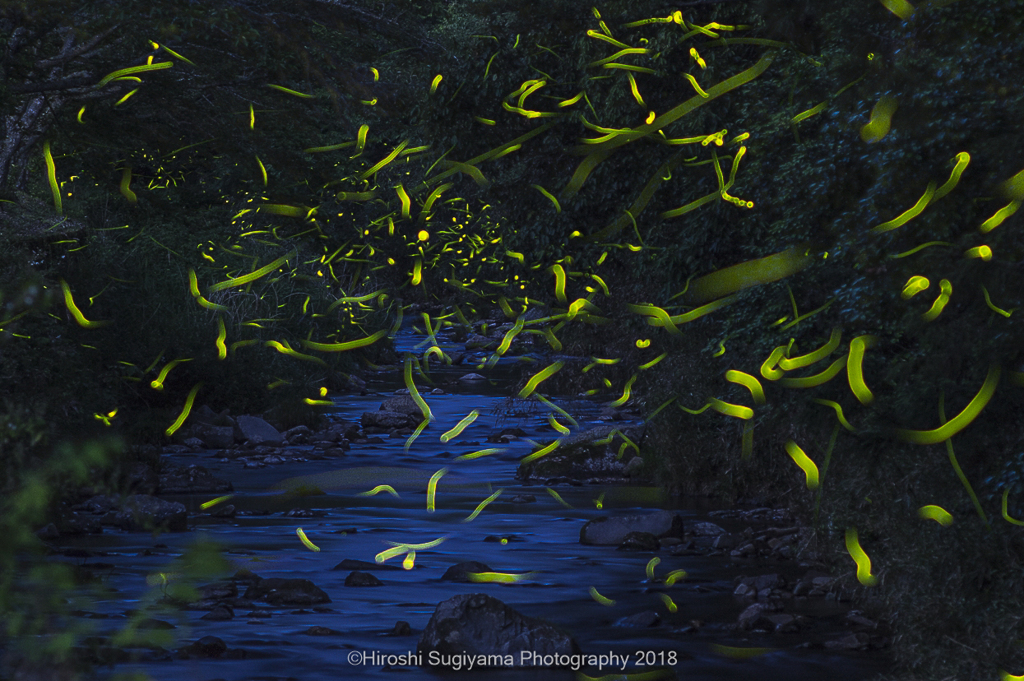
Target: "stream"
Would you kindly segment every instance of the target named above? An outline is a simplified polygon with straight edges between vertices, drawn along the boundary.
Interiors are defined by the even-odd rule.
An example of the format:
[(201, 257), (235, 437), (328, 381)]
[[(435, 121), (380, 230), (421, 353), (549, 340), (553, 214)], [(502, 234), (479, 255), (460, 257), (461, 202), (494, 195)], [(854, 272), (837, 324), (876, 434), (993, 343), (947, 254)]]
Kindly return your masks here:
[[(656, 489), (629, 485), (556, 485), (565, 507), (540, 484), (525, 485), (514, 477), (519, 460), (533, 449), (522, 439), (501, 446), (486, 439), (508, 426), (522, 428), (534, 441), (547, 442), (557, 435), (548, 423), (548, 411), (507, 399), (513, 390), (512, 358), (487, 371), (489, 381), (448, 382), (474, 369), (470, 366), (436, 367), (431, 374), (446, 393), (425, 396), (436, 419), (405, 451), (406, 439), (384, 436), (381, 444), (354, 444), (344, 457), (302, 461), (286, 458), (281, 464), (249, 469), (238, 460), (218, 459), (212, 451), (163, 455), (168, 462), (200, 465), (234, 485), (235, 518), (215, 518), (199, 506), (214, 495), (164, 495), (165, 500), (182, 502), (189, 511), (189, 531), (158, 535), (107, 529), (101, 534), (60, 538), (58, 548), (93, 551), (107, 567), (99, 574), (107, 590), (87, 610), (99, 636), (121, 629), (131, 613), (154, 588), (146, 582), (201, 536), (222, 546), (235, 569), (248, 569), (262, 577), (307, 578), (330, 596), (330, 603), (312, 608), (264, 606), (236, 607), (233, 620), (205, 621), (201, 609), (153, 615), (174, 624), (178, 648), (209, 635), (222, 639), (230, 650), (245, 650), (244, 659), (177, 659), (173, 653), (100, 668), (102, 679), (138, 671), (160, 681), (269, 680), (334, 681), (341, 678), (418, 680), (455, 675), (462, 680), (579, 679), (573, 670), (540, 668), (462, 670), (385, 664), (381, 656), (411, 653), (438, 603), (459, 594), (488, 593), (525, 615), (549, 621), (571, 633), (585, 654), (621, 656), (630, 663), (582, 670), (591, 677), (669, 669), (681, 680), (809, 680), (852, 681), (890, 670), (891, 662), (883, 652), (847, 652), (799, 647), (809, 636), (733, 631), (733, 625), (746, 604), (733, 595), (736, 576), (765, 573), (803, 574), (794, 561), (766, 568), (753, 560), (729, 556), (617, 551), (614, 546), (581, 545), (579, 531), (586, 521), (606, 515), (630, 515), (656, 509), (678, 510), (686, 526), (709, 519), (735, 533), (750, 524), (707, 515), (716, 508), (694, 500), (674, 500)], [(370, 562), (392, 542), (423, 543), (443, 537), (442, 544), (416, 552), (414, 568), (374, 571), (384, 587), (345, 587), (348, 570), (331, 570), (345, 558)], [(373, 411), (403, 385), (401, 371), (392, 369), (367, 376), (367, 395), (332, 395), (331, 418), (357, 424), (363, 411)], [(447, 568), (464, 561), (480, 561), (498, 572), (533, 572), (532, 578), (513, 584), (467, 584), (440, 580)], [(843, 635), (842, 618), (850, 606), (833, 601), (806, 599), (786, 609), (816, 619), (816, 627)], [(552, 398), (586, 428), (599, 424), (600, 402)], [(657, 576), (682, 568), (688, 576), (670, 588), (647, 584), (646, 565), (657, 554)], [(639, 628), (616, 624), (624, 618), (651, 609), (661, 616), (657, 627)], [(282, 493), (284, 482), (300, 478), (327, 493), (300, 497)], [(480, 417), (446, 444), (438, 438), (474, 409)], [(406, 326), (395, 340), (399, 357), (423, 339)], [(449, 470), (437, 483), (435, 511), (427, 511), (427, 481), (442, 466)], [(767, 649), (752, 657), (727, 656), (715, 645)], [(455, 456), (500, 446), (505, 452), (456, 462)], [(380, 484), (391, 484), (399, 495), (356, 496)], [(469, 523), (464, 520), (498, 488), (505, 491)], [(319, 551), (308, 550), (295, 534), (299, 526)], [(601, 605), (588, 593), (591, 586), (615, 605)], [(658, 593), (668, 593), (679, 609), (671, 614)], [(411, 634), (392, 635), (398, 621), (409, 622)], [(533, 503), (513, 503), (516, 495), (534, 495)], [(401, 567), (400, 555), (386, 563)]]

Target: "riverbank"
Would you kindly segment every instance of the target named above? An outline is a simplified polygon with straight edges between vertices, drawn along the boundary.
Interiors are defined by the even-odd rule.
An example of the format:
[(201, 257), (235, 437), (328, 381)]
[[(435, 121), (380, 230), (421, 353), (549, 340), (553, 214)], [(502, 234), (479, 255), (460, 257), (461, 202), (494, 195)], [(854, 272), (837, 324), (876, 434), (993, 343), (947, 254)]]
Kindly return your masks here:
[[(71, 509), (72, 516), (99, 526), (102, 532), (49, 538), (55, 555), (76, 564), (81, 580), (118, 589), (77, 615), (108, 629), (145, 621), (147, 630), (172, 632), (175, 645), (117, 651), (112, 635), (93, 636), (86, 652), (94, 662), (119, 661), (114, 671), (138, 667), (156, 678), (187, 678), (199, 664), (216, 664), (224, 677), (241, 678), (278, 673), (314, 680), (346, 650), (399, 652), (417, 644), (439, 602), (481, 589), (527, 616), (544, 618), (570, 630), (584, 651), (646, 652), (677, 655), (676, 672), (690, 678), (739, 678), (755, 671), (766, 678), (819, 678), (823, 667), (858, 680), (888, 667), (876, 650), (886, 637), (874, 621), (850, 610), (849, 594), (814, 562), (800, 559), (806, 533), (786, 513), (730, 508), (669, 496), (636, 468), (572, 474), (573, 466), (550, 477), (523, 480), (519, 459), (557, 434), (543, 411), (507, 399), (516, 381), (503, 369), (491, 381), (462, 380), (470, 367), (439, 367), (431, 371), (440, 392), (423, 394), (437, 420), (406, 450), (408, 424), (385, 428), (378, 414), (401, 414), (412, 400), (399, 394), (401, 379), (394, 367), (367, 376), (366, 394), (331, 395), (326, 427), (293, 429), (278, 443), (235, 442), (228, 448), (207, 447), (227, 427), (206, 423), (209, 442), (165, 446), (155, 492), (186, 512), (186, 531), (151, 537), (128, 526), (109, 499), (85, 500)], [(577, 421), (578, 455), (613, 461), (621, 441), (593, 445), (613, 430), (632, 435), (642, 424), (628, 412), (609, 413), (600, 403), (577, 399), (554, 401)], [(181, 573), (166, 562), (182, 555), (199, 535), (222, 546), (232, 570), (217, 581), (195, 580), (200, 598), (166, 600), (175, 582), (153, 583), (154, 575)], [(589, 521), (651, 513), (658, 509), (680, 515), (681, 527), (629, 537), (628, 550), (617, 550), (622, 542), (582, 543)], [(508, 585), (458, 584), (444, 579), (449, 568), (468, 560), (503, 573), (532, 575), (521, 583)], [(389, 546), (381, 540), (420, 543), (447, 536), (440, 546), (418, 550), (412, 570), (377, 565), (373, 557)], [(301, 579), (309, 581), (275, 597), (255, 586), (268, 579)], [(439, 435), (475, 409), (481, 416), (448, 443), (439, 443)], [(424, 507), (430, 476), (447, 467), (437, 485), (435, 513)], [(469, 523), (462, 522), (495, 488), (505, 491)], [(362, 590), (349, 582), (376, 583), (353, 572), (371, 574), (387, 588)], [(489, 447), (508, 451), (462, 461), (456, 458)], [(386, 483), (399, 495), (358, 496)], [(502, 672), (502, 679), (533, 678), (534, 671)], [(299, 526), (318, 551), (308, 550), (294, 533)], [(369, 677), (385, 671), (385, 665), (370, 665), (359, 671)], [(226, 493), (234, 496), (206, 509), (201, 504)], [(591, 588), (614, 604), (603, 605), (587, 591)], [(419, 338), (398, 337), (398, 350)], [(125, 608), (125, 598), (149, 605)], [(736, 657), (758, 655), (745, 664)]]

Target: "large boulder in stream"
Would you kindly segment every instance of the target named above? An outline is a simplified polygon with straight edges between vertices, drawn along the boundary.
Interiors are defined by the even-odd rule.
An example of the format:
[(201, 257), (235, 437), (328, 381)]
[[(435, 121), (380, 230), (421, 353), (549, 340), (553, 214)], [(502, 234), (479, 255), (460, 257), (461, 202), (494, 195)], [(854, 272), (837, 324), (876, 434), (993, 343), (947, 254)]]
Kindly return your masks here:
[(201, 440), (204, 446), (209, 449), (226, 449), (232, 447), (235, 442), (235, 431), (234, 427), (229, 425), (221, 426), (211, 425), (207, 423), (196, 423), (191, 428), (190, 434), (194, 438)]
[(421, 411), (411, 396), (407, 395), (397, 395), (386, 400), (381, 404), (380, 411), (397, 412), (412, 418), (416, 419), (417, 423), (423, 420), (423, 416)]
[(127, 497), (122, 510), (116, 515), (116, 523), (128, 531), (151, 531), (157, 529), (165, 529), (171, 531), (187, 531), (187, 513), (184, 505), (176, 502), (165, 501), (149, 495), (138, 494)]
[[(524, 664), (521, 654), (526, 653), (534, 659), (541, 656), (579, 654), (580, 648), (571, 636), (549, 623), (522, 615), (501, 601), (486, 594), (479, 593), (456, 596), (440, 603), (425, 628), (417, 646), (417, 652), (428, 659), (432, 650), (442, 655), (495, 656), (511, 656), (513, 666)], [(526, 666), (533, 666), (528, 658), (525, 662)]]
[(183, 494), (200, 493), (207, 494), (234, 491), (231, 483), (213, 476), (206, 468), (196, 465), (187, 466), (168, 463), (164, 462), (158, 480), (159, 491), (164, 494)]
[(378, 411), (374, 412), (363, 412), (361, 419), (362, 428), (373, 427), (389, 429), (396, 428), (403, 428), (412, 426), (413, 422), (412, 418), (403, 413), (392, 411)]
[(397, 395), (384, 401), (377, 412), (364, 412), (361, 417), (361, 426), (366, 427), (376, 427), (390, 429), (394, 428), (415, 427), (423, 421), (423, 414), (410, 395)]
[(266, 578), (255, 582), (245, 591), (244, 598), (251, 600), (264, 600), (273, 605), (289, 605), (306, 606), (332, 602), (327, 594), (308, 579)]
[(680, 514), (662, 510), (648, 515), (620, 516), (599, 518), (587, 522), (580, 530), (580, 543), (594, 545), (620, 545), (633, 532), (649, 533), (658, 538), (683, 536), (683, 521)]
[(257, 445), (264, 444), (282, 445), (284, 439), (279, 431), (262, 418), (248, 415), (243, 415), (236, 418), (237, 429), (235, 433), (236, 437), (243, 442), (247, 440)]
[(483, 563), (476, 561), (466, 561), (452, 566), (445, 572), (441, 579), (445, 581), (468, 583), (470, 582), (469, 574), (474, 573), (482, 573), (493, 572), (492, 568)]

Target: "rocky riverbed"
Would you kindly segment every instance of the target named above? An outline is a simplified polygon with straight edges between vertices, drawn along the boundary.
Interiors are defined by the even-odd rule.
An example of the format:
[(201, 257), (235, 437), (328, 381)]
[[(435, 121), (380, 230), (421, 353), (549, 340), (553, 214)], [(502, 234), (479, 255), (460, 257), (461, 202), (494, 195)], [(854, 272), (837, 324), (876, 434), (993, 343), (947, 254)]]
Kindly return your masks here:
[[(703, 501), (670, 499), (645, 472), (643, 460), (621, 442), (640, 440), (643, 425), (633, 414), (578, 400), (557, 401), (577, 423), (553, 454), (522, 465), (522, 457), (558, 437), (544, 412), (507, 399), (509, 379), (466, 380), (467, 369), (453, 366), (435, 375), (438, 387), (423, 394), (436, 420), (411, 442), (422, 414), (393, 373), (382, 372), (336, 396), (323, 426), (279, 430), (259, 416), (196, 409), (181, 439), (125, 473), (131, 494), (121, 498), (93, 488), (70, 500), (58, 521), (38, 530), (55, 559), (72, 563), (91, 596), (76, 614), (93, 628), (79, 652), (107, 675), (137, 671), (158, 679), (325, 679), (386, 676), (400, 670), (420, 678), (488, 661), (498, 670), (461, 672), (460, 678), (574, 678), (573, 665), (592, 677), (614, 672), (663, 670), (665, 678), (862, 679), (888, 668), (886, 629), (851, 606), (850, 581), (833, 579), (810, 549), (811, 532), (779, 509), (717, 508)], [(220, 548), (230, 567), (221, 577), (196, 580), (194, 591), (173, 588), (189, 567), (180, 562), (199, 538)], [(119, 630), (155, 633), (148, 642), (115, 646)], [(479, 417), (448, 442), (439, 438), (473, 410)]]

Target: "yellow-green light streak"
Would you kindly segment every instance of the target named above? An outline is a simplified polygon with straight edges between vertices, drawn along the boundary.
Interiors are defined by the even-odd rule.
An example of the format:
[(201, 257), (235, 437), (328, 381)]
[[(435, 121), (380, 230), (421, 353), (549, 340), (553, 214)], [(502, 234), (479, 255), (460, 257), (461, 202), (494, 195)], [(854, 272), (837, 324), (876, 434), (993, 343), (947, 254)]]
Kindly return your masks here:
[(405, 384), (409, 391), (411, 397), (421, 412), (425, 421), (432, 421), (434, 418), (429, 406), (420, 394), (412, 378), (412, 359), (411, 355), (407, 355), (404, 367), (404, 378)]
[(60, 282), (66, 306), (77, 324), (84, 328), (89, 329), (99, 328), (108, 324), (110, 320), (100, 321), (91, 321), (86, 319), (75, 303), (68, 284), (64, 279), (60, 279)]
[(918, 516), (924, 519), (931, 519), (943, 526), (948, 526), (952, 524), (954, 518), (946, 510), (936, 505), (928, 505), (918, 508)]
[(753, 418), (753, 410), (748, 407), (727, 403), (716, 398), (709, 398), (709, 405), (713, 410), (726, 415), (745, 420)]
[(524, 399), (528, 397), (534, 392), (541, 382), (549, 378), (561, 369), (564, 365), (564, 361), (556, 361), (530, 378), (524, 388), (519, 392), (518, 396)]
[(557, 501), (563, 506), (569, 509), (574, 508), (560, 496), (557, 491), (549, 487), (545, 488), (549, 494)]
[(848, 358), (838, 358), (825, 370), (817, 374), (811, 376), (795, 378), (788, 377), (779, 379), (779, 384), (784, 387), (791, 388), (807, 388), (819, 386), (829, 381), (841, 372), (844, 366), (848, 365)]
[(250, 273), (215, 284), (210, 287), (209, 292), (215, 292), (226, 289), (247, 284), (271, 273), (297, 254), (297, 251), (293, 251)]
[(881, 140), (890, 130), (891, 119), (897, 108), (897, 100), (889, 96), (884, 96), (873, 106), (870, 116), (869, 122), (861, 128), (860, 134), (863, 141), (872, 144)]
[(785, 443), (785, 449), (794, 462), (802, 469), (805, 474), (807, 487), (812, 490), (816, 489), (819, 484), (819, 472), (817, 466), (793, 440), (790, 440)]
[(613, 606), (616, 601), (608, 598), (602, 595), (597, 591), (595, 587), (591, 586), (589, 589), (589, 593), (594, 600), (600, 604), (606, 606)]
[(478, 573), (466, 572), (466, 576), (469, 581), (475, 583), (499, 583), (506, 584), (517, 583), (531, 578), (538, 573), (535, 572), (521, 573), (516, 574), (512, 573), (486, 572)]
[(874, 586), (877, 582), (877, 578), (870, 574), (871, 568), (871, 561), (860, 545), (856, 528), (848, 528), (845, 534), (845, 541), (847, 550), (850, 554), (857, 566), (857, 578), (859, 582), (865, 586)]
[(304, 340), (303, 339), (302, 344), (305, 348), (322, 352), (338, 352), (347, 351), (371, 345), (387, 335), (387, 330), (380, 330), (367, 337), (350, 341), (338, 343), (322, 343)]
[(385, 166), (395, 159), (408, 144), (409, 140), (403, 140), (391, 153), (360, 175), (360, 179), (364, 180), (370, 177)]
[(998, 226), (1009, 217), (1016, 213), (1023, 201), (1015, 200), (1000, 209), (989, 218), (982, 223), (978, 228), (980, 232), (987, 233)]
[(920, 214), (931, 202), (934, 196), (936, 190), (935, 183), (931, 181), (928, 185), (924, 193), (913, 207), (889, 221), (878, 225), (870, 230), (875, 233), (882, 233), (890, 231), (899, 227)]
[(638, 376), (635, 373), (627, 382), (625, 386), (621, 397), (609, 403), (608, 406), (613, 407), (618, 407), (623, 405), (630, 399), (631, 393), (631, 388)]
[(391, 485), (381, 484), (368, 491), (358, 493), (357, 496), (373, 496), (382, 492), (387, 492), (396, 498), (401, 498), (397, 492)]
[(313, 99), (314, 97), (313, 95), (302, 93), (283, 86), (278, 85), (274, 84), (267, 84), (267, 87), (272, 88), (285, 93), (302, 98)]
[(502, 493), (504, 489), (498, 489), (497, 491), (489, 496), (480, 503), (470, 515), (461, 522), (470, 522), (476, 518), (482, 511), (485, 507), (498, 498)]
[(1008, 500), (1009, 488), (1004, 490), (1001, 505), (1001, 514), (1005, 521), (1018, 526), (1024, 526), (1024, 522), (1013, 518), (1008, 513)]
[(841, 425), (850, 432), (857, 432), (849, 423), (844, 416), (841, 405), (833, 401), (819, 398), (813, 398), (813, 401), (819, 404), (833, 408)]
[(906, 0), (879, 0), (884, 7), (900, 18), (905, 21), (909, 21), (915, 12), (915, 8)]
[(456, 457), (454, 460), (456, 461), (471, 460), (499, 453), (506, 451), (504, 448), (488, 448)]
[(463, 430), (471, 424), (478, 418), (479, 414), (478, 410), (472, 410), (468, 415), (461, 420), (450, 430), (440, 436), (440, 440), (442, 443), (446, 443), (461, 434)]
[(301, 542), (310, 550), (316, 552), (320, 552), (320, 548), (315, 545), (306, 535), (303, 529), (301, 527), (296, 529), (296, 533)]
[(43, 153), (46, 166), (47, 176), (53, 198), (55, 210), (58, 215), (62, 215), (62, 201), (55, 173), (55, 165), (50, 148), (50, 144), (48, 140), (43, 143)]
[(759, 381), (752, 375), (736, 370), (728, 370), (725, 375), (726, 380), (735, 383), (742, 385), (750, 391), (756, 404), (763, 406), (766, 402), (765, 394)]
[(152, 388), (159, 391), (163, 390), (163, 384), (170, 370), (171, 370), (178, 364), (193, 360), (189, 359), (176, 359), (166, 364), (159, 373), (157, 378), (153, 380), (150, 384)]
[(435, 510), (435, 497), (437, 484), (441, 477), (448, 472), (448, 467), (443, 467), (434, 473), (429, 480), (427, 490), (427, 503), (426, 508), (429, 513), (433, 513)]
[(949, 301), (952, 291), (952, 284), (946, 279), (940, 280), (940, 293), (933, 303), (929, 310), (922, 314), (922, 319), (930, 322), (937, 318), (941, 313)]
[(932, 202), (939, 200), (954, 189), (957, 185), (963, 171), (970, 162), (970, 155), (966, 152), (959, 152), (954, 159), (955, 163), (949, 179), (941, 186), (936, 190), (932, 198)]
[(869, 334), (855, 338), (851, 342), (847, 362), (847, 371), (850, 388), (859, 401), (865, 405), (869, 404), (873, 401), (874, 396), (864, 382), (862, 362), (865, 350), (873, 346), (877, 339)]
[(138, 73), (162, 70), (173, 66), (173, 62), (157, 62), (159, 63), (141, 65), (117, 70), (109, 74), (99, 81), (95, 87), (99, 88), (118, 78)]
[(169, 437), (173, 435), (181, 426), (187, 418), (189, 414), (196, 396), (203, 383), (197, 383), (192, 388), (187, 397), (182, 411), (177, 418), (165, 431), (165, 435)]
[(990, 368), (983, 384), (976, 395), (959, 414), (938, 428), (932, 430), (924, 431), (901, 429), (897, 431), (899, 438), (905, 441), (920, 445), (936, 444), (947, 440), (967, 427), (990, 401), (998, 385), (1001, 371), (998, 365), (993, 364)]
[(201, 509), (205, 510), (225, 501), (233, 497), (235, 495), (226, 495), (208, 501), (201, 504)]

